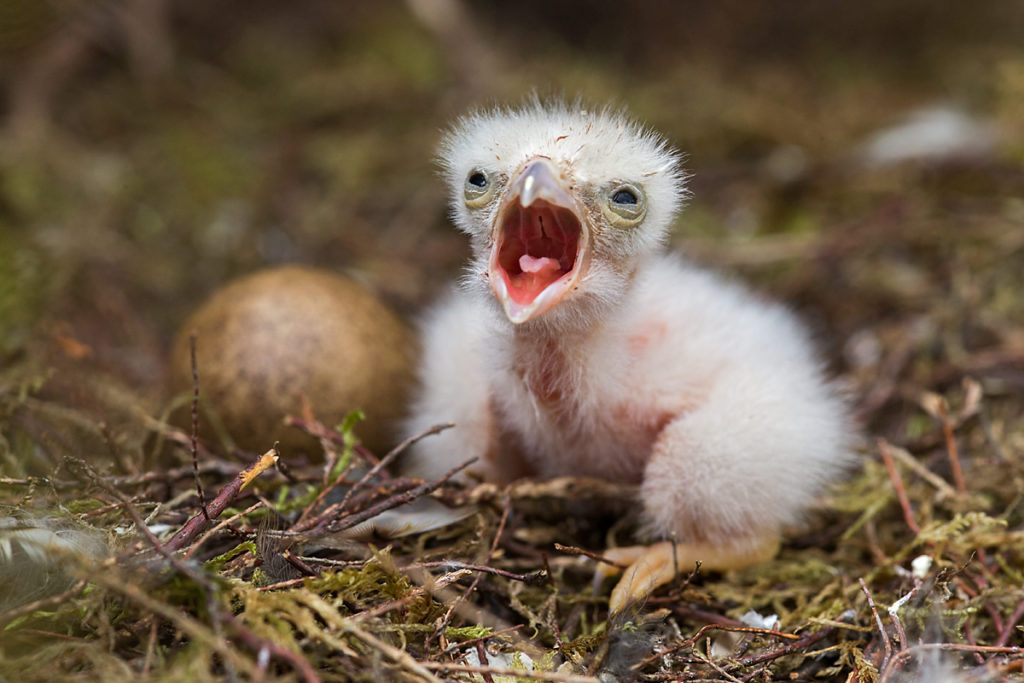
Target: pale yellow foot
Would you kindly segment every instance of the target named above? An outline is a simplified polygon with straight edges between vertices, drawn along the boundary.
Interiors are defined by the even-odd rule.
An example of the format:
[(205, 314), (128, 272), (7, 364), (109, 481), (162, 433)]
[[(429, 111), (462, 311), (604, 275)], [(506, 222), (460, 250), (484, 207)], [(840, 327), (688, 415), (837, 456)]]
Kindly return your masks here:
[[(705, 543), (683, 543), (661, 542), (646, 546), (631, 546), (608, 549), (603, 556), (621, 565), (629, 565), (613, 590), (609, 602), (610, 612), (615, 615), (631, 603), (645, 599), (654, 589), (670, 581), (680, 572), (689, 572), (699, 561), (703, 569), (718, 570), (740, 569), (769, 559), (775, 555), (779, 548), (779, 536), (772, 536), (758, 543), (738, 547)], [(619, 573), (620, 568), (601, 562), (597, 569), (598, 576), (603, 577), (613, 576)]]

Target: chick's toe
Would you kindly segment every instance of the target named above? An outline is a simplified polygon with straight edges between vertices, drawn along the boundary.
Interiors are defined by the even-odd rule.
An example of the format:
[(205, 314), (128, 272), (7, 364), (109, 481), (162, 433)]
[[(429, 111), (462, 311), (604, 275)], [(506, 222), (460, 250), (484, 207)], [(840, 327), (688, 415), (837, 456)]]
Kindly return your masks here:
[[(741, 569), (772, 558), (779, 549), (779, 537), (774, 535), (750, 544), (737, 545), (729, 544), (659, 542), (649, 545), (626, 546), (608, 549), (602, 556), (617, 564), (599, 563), (595, 576), (603, 578), (615, 575), (622, 571), (622, 577), (613, 590), (609, 602), (610, 614), (617, 614), (629, 605), (643, 601), (658, 587), (672, 581), (680, 572), (688, 572), (699, 563), (702, 568), (716, 570)], [(626, 569), (620, 570), (621, 565), (628, 565)]]

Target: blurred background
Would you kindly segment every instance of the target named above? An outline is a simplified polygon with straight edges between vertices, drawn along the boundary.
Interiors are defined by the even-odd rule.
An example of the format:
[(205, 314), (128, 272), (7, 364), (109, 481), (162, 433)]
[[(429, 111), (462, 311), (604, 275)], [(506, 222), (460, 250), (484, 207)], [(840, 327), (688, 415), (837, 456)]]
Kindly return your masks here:
[[(987, 379), (988, 393), (1016, 395), (1024, 388), (1024, 307), (1019, 286), (1024, 253), (1024, 2), (935, 3), (930, 0), (783, 3), (741, 0), (559, 3), (548, 0), (484, 3), (439, 0), (316, 1), (4, 0), (0, 5), (0, 417), (0, 454), (59, 446), (50, 424), (87, 424), (98, 449), (125, 450), (142, 439), (131, 409), (160, 410), (166, 354), (175, 329), (209, 292), (232, 277), (270, 264), (305, 263), (345, 271), (370, 285), (409, 320), (442, 292), (468, 254), (464, 239), (450, 228), (433, 154), (440, 132), (470, 107), (515, 103), (534, 92), (624, 107), (686, 153), (694, 197), (678, 221), (671, 248), (743, 279), (801, 311), (823, 341), (830, 365), (848, 379), (869, 428), (907, 439), (906, 404), (920, 387), (940, 388), (967, 373)], [(83, 450), (79, 436), (64, 447)]]

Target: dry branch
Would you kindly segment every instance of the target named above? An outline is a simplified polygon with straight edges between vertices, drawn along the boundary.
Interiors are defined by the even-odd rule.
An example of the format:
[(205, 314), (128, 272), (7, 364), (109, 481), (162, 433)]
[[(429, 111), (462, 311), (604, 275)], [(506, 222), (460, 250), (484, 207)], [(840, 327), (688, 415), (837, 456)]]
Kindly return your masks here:
[(163, 544), (164, 550), (172, 552), (187, 546), (201, 533), (209, 526), (211, 520), (216, 518), (233, 502), (240, 492), (258, 476), (275, 465), (279, 457), (276, 450), (272, 448), (263, 455), (254, 463), (242, 471), (227, 485), (219, 491), (217, 496), (209, 503), (209, 515), (203, 512), (189, 520), (167, 543)]

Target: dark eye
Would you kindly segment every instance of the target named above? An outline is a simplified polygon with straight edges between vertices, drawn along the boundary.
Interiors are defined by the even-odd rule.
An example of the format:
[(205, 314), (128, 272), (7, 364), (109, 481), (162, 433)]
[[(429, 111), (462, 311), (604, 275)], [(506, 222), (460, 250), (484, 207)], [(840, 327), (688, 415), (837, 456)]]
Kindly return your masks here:
[(643, 189), (640, 185), (626, 182), (621, 182), (613, 185), (605, 191), (602, 209), (606, 217), (613, 226), (627, 228), (637, 225), (645, 217), (647, 206), (646, 196)]
[(636, 205), (638, 202), (638, 197), (629, 189), (623, 188), (616, 191), (611, 198), (613, 203), (621, 205)]
[(491, 180), (486, 171), (479, 169), (472, 169), (466, 177), (464, 187), (464, 196), (467, 206), (472, 209), (480, 208), (486, 205), (494, 195), (495, 185)]

